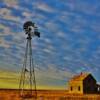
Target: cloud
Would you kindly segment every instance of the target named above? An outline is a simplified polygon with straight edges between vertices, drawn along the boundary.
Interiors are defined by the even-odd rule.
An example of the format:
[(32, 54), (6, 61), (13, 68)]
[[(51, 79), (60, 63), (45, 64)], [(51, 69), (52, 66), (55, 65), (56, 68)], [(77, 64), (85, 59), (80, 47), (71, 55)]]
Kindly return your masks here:
[[(44, 89), (48, 88), (47, 89), (51, 87), (52, 85), (52, 89), (54, 86), (56, 90), (57, 87), (58, 89), (61, 88), (66, 88), (63, 86), (66, 86), (66, 83), (60, 83), (60, 80), (62, 80), (66, 82), (66, 78), (71, 77), (72, 75), (72, 73), (62, 70), (58, 70), (57, 68), (52, 65), (49, 65), (48, 68), (45, 69), (44, 67), (40, 69), (36, 68), (35, 72), (36, 74), (37, 87), (39, 88), (43, 88), (41, 89), (46, 88)], [(0, 86), (4, 86), (2, 88), (4, 87), (9, 88), (18, 88), (19, 78), (19, 77), (21, 73), (19, 73), (7, 71), (0, 70), (0, 84), (1, 82)], [(15, 84), (13, 86), (9, 85), (11, 84)], [(3, 83), (6, 81), (6, 84)]]
[(8, 7), (17, 8), (18, 8), (19, 0), (3, 0), (3, 1)]
[(6, 36), (12, 34), (10, 27), (2, 24), (0, 24), (0, 35), (3, 39), (3, 36)]
[(20, 1), (18, 0), (3, 0), (0, 4), (2, 7), (0, 13), (1, 17), (0, 18), (1, 25), (0, 23), (0, 63), (0, 68), (7, 68), (11, 70), (11, 71), (16, 70), (20, 70), (24, 55), (26, 39), (26, 35), (24, 33), (23, 29), (23, 25), (27, 20), (31, 20), (36, 23), (39, 28), (40, 34), (41, 32), (41, 36), (39, 39), (35, 38), (32, 39), (33, 55), (35, 65), (38, 65), (38, 69), (36, 66), (36, 75), (38, 82), (38, 86), (42, 85), (49, 86), (57, 83), (58, 87), (63, 84), (69, 79), (71, 75), (79, 73), (82, 71), (89, 71), (96, 75), (96, 76), (99, 81), (99, 68), (100, 70), (99, 63), (99, 37), (100, 39), (99, 32), (99, 25), (100, 27), (99, 20), (99, 4), (97, 0), (92, 0), (91, 2), (87, 1), (83, 1), (75, 0), (77, 1), (69, 0), (66, 3), (66, 0), (61, 1), (51, 0), (44, 1), (38, 0), (35, 2), (31, 0), (30, 2), (27, 0)]
[(18, 73), (14, 72), (12, 72), (5, 70), (0, 70), (0, 74), (1, 72), (0, 77), (0, 87), (3, 88), (18, 88), (19, 78), (19, 77)]
[(2, 17), (2, 19), (8, 20), (16, 22), (20, 22), (21, 21), (20, 17), (17, 16), (13, 16), (12, 13), (13, 11), (7, 8), (1, 8), (0, 14)]
[(31, 13), (27, 12), (23, 12), (23, 16), (31, 18), (30, 17), (33, 15)]
[[(100, 13), (97, 13), (97, 11), (99, 8), (98, 0), (94, 1), (96, 0), (94, 0), (90, 3), (89, 1), (80, 1), (78, 0), (74, 1), (70, 0), (72, 1), (68, 0), (66, 4), (64, 0), (64, 4), (69, 8), (69, 10), (74, 12), (75, 11), (84, 13), (82, 14), (94, 15), (94, 14), (98, 15)], [(81, 9), (80, 10), (80, 8), (81, 8)]]
[[(55, 87), (60, 88), (59, 86), (63, 87), (61, 88), (66, 88), (63, 86), (66, 86), (66, 81), (69, 81), (65, 79), (67, 79), (72, 77), (73, 73), (68, 71), (67, 69), (61, 69), (63, 68), (59, 69), (54, 65), (53, 64), (49, 65), (48, 64), (47, 68), (45, 68), (41, 66), (41, 68), (39, 67), (40, 68), (36, 67), (35, 71), (36, 75), (37, 85), (47, 86), (50, 87), (51, 86), (57, 88)], [(65, 83), (62, 82), (62, 83), (59, 81), (64, 81)]]
[(0, 39), (0, 47), (9, 48), (11, 46), (9, 44), (2, 39)]
[(48, 13), (54, 12), (54, 9), (50, 6), (47, 4), (43, 2), (37, 2), (35, 5), (36, 9), (39, 9), (46, 12), (50, 12)]

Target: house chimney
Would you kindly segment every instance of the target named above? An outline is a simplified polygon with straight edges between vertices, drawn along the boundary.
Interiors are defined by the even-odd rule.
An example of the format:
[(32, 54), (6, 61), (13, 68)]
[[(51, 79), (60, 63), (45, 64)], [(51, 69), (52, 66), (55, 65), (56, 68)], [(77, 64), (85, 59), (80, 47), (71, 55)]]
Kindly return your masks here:
[(84, 74), (82, 73), (81, 71), (80, 75)]

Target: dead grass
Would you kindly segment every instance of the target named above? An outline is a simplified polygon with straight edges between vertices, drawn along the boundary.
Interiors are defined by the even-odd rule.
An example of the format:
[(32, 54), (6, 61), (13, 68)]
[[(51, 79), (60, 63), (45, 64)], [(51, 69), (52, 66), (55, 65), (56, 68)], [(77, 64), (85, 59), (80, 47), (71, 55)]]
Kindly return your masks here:
[[(63, 90), (59, 91), (61, 90), (38, 90), (37, 92), (38, 96), (37, 100), (96, 100), (100, 100), (100, 94), (91, 94), (85, 95), (73, 94), (69, 94), (68, 91)], [(1, 89), (0, 92), (0, 100), (35, 100), (37, 99), (32, 99), (34, 98), (30, 99), (31, 98), (25, 99), (26, 98), (22, 99), (19, 95), (19, 91), (17, 90), (5, 89)]]

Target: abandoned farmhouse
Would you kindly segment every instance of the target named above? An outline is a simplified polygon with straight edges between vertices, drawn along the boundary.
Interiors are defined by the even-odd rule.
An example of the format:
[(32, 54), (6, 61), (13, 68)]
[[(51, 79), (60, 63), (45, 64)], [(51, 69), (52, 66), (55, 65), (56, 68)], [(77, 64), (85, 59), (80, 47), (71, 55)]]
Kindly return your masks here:
[(69, 93), (73, 93), (86, 94), (93, 94), (100, 93), (100, 85), (98, 84), (97, 83), (95, 78), (89, 73), (82, 73), (80, 74), (75, 76), (70, 80), (69, 81), (69, 88), (68, 86)]

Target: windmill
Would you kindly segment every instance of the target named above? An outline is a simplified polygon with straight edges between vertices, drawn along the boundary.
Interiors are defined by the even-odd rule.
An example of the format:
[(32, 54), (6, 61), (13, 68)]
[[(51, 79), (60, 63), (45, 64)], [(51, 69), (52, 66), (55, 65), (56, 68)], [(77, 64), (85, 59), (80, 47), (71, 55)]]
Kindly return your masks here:
[(38, 29), (35, 24), (36, 23), (30, 22), (32, 21), (28, 21), (24, 23), (23, 28), (27, 36), (26, 40), (27, 38), (26, 47), (24, 61), (22, 70), (20, 79), (19, 88), (19, 93), (22, 98), (34, 98), (36, 100), (37, 96), (37, 92), (36, 89), (37, 91), (36, 84), (35, 71), (34, 67), (35, 67), (33, 63), (32, 50), (32, 37), (36, 37), (34, 36), (40, 37), (40, 32), (39, 34)]

